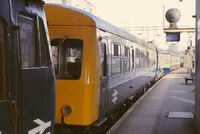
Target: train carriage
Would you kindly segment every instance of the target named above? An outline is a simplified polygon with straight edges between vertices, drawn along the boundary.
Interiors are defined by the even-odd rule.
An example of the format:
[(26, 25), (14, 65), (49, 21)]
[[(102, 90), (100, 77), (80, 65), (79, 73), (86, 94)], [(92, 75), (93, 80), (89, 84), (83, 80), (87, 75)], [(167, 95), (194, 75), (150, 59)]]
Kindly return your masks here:
[[(30, 0), (0, 0), (0, 74), (0, 134), (21, 134), (46, 133), (53, 133), (54, 129), (53, 124), (54, 124), (55, 96), (55, 77), (50, 54), (50, 46), (47, 33), (47, 27), (45, 15), (43, 9), (43, 2), (40, 0), (28, 1)], [(38, 129), (37, 127), (42, 128), (43, 129)]]
[(134, 36), (116, 27), (93, 15), (79, 9), (63, 5), (55, 4), (46, 4), (45, 8), (52, 48), (52, 53), (54, 57), (54, 64), (57, 78), (56, 83), (56, 126), (63, 124), (70, 126), (83, 126), (100, 125), (108, 120), (110, 114), (117, 109), (120, 104), (122, 104), (139, 89), (144, 87), (154, 81), (156, 76), (157, 66), (156, 49), (154, 45), (145, 43)]
[(178, 54), (173, 54), (175, 53), (171, 54), (171, 70), (174, 70), (180, 67), (181, 58), (179, 57), (182, 57)]
[(171, 69), (171, 54), (169, 52), (165, 51), (164, 53), (163, 51), (163, 60), (161, 66), (163, 68), (164, 74), (166, 74), (170, 73)]
[(167, 74), (174, 70), (175, 69), (179, 68), (180, 66), (180, 57), (182, 57), (178, 54), (170, 52), (167, 50), (159, 50), (158, 56), (159, 55), (160, 55), (160, 59), (162, 60), (159, 60), (158, 65), (161, 70), (163, 70), (163, 74)]
[(164, 62), (164, 50), (160, 49), (157, 47), (156, 48), (157, 52), (156, 56), (157, 54), (157, 80), (161, 78), (164, 74), (164, 70), (163, 66)]

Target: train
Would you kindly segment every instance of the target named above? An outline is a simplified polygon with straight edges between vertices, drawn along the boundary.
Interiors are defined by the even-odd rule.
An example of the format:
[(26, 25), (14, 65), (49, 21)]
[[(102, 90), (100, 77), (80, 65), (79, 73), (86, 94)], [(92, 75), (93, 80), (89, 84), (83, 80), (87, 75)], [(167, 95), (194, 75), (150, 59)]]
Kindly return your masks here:
[[(179, 67), (180, 63), (180, 55), (158, 49), (155, 44), (148, 43), (87, 12), (68, 6), (56, 4), (45, 4), (45, 13), (43, 7), (45, 3), (41, 0), (30, 1), (28, 0), (18, 0), (14, 1), (8, 0), (0, 0), (0, 36), (1, 70), (0, 109), (0, 134), (9, 133), (21, 134), (48, 133), (54, 133), (54, 123), (55, 125), (55, 133), (64, 133), (69, 132), (69, 127), (82, 133), (84, 129), (86, 133), (93, 131), (91, 128), (97, 128), (106, 124), (111, 120), (131, 102), (135, 101), (135, 96), (144, 91), (164, 75)], [(56, 94), (55, 91), (55, 77), (56, 79)], [(56, 96), (56, 105), (55, 102), (55, 94)]]
[(67, 128), (84, 128), (84, 130), (81, 129), (79, 133), (83, 133), (85, 131), (91, 133), (93, 128), (99, 128), (99, 126), (104, 126), (120, 111), (127, 105), (127, 102), (133, 101), (137, 92), (141, 89), (145, 90), (149, 87), (164, 75), (177, 68), (180, 67), (180, 56), (160, 49), (153, 43), (147, 43), (133, 35), (132, 35), (109, 23), (100, 18), (80, 9), (64, 5), (48, 3), (45, 6), (45, 11), (47, 19), (49, 32), (51, 43), (53, 59), (56, 76), (56, 104), (55, 133), (64, 133), (68, 131)]
[(158, 56), (159, 63), (158, 61), (158, 69), (163, 72), (161, 73), (165, 75), (176, 69), (180, 67), (182, 57), (180, 56), (182, 55), (172, 52), (167, 51), (169, 50), (164, 50), (158, 49), (159, 53), (158, 51), (159, 58)]
[(36, 0), (32, 1), (28, 0), (0, 0), (0, 71), (0, 134), (23, 134), (50, 133), (54, 133), (55, 111), (55, 74), (52, 62), (51, 50), (48, 32), (46, 19), (43, 7), (44, 3), (40, 0)]
[[(44, 2), (40, 0), (33, 1), (25, 0), (18, 0), (14, 1), (6, 0), (2, 0), (0, 3), (1, 8), (0, 17), (1, 60), (1, 83), (2, 87), (0, 91), (0, 133), (30, 134), (46, 132), (47, 133), (54, 133), (54, 123), (56, 133), (65, 132), (69, 130), (62, 128), (81, 127), (87, 132), (91, 130), (91, 126), (97, 127), (113, 119), (113, 116), (124, 108), (128, 102), (133, 101), (136, 93), (141, 89), (146, 90), (146, 88), (164, 75), (179, 67), (179, 55), (164, 51), (159, 49), (153, 44), (146, 43), (138, 38), (91, 14), (76, 8), (57, 4), (45, 4), (45, 13), (43, 9)], [(55, 77), (56, 79), (56, 94), (55, 92)], [(55, 103), (55, 93), (56, 95), (56, 104)], [(54, 110), (56, 105), (56, 114)], [(60, 132), (60, 125), (62, 129)]]

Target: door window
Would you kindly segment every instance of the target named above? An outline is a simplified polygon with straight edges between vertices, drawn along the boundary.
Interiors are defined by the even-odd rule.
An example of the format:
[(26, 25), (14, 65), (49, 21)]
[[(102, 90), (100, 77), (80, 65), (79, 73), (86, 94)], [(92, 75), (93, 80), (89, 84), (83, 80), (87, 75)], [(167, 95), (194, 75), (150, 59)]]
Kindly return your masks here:
[(106, 77), (106, 73), (107, 75), (106, 70), (107, 67), (106, 62), (107, 64), (106, 59), (106, 43), (101, 42), (100, 44), (101, 50), (101, 75), (102, 77)]

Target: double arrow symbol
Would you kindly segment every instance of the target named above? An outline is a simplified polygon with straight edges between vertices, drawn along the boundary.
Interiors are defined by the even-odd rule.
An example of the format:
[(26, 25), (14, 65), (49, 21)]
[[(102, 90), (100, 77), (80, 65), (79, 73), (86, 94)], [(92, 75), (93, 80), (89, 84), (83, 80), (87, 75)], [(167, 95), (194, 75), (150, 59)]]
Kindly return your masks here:
[[(39, 125), (39, 126), (29, 131), (28, 130), (28, 134), (43, 134), (43, 133), (47, 128), (51, 126), (51, 121), (50, 121), (46, 123), (40, 120), (41, 119), (37, 119), (33, 121)], [(50, 134), (50, 132), (49, 132), (45, 134)]]
[(112, 101), (115, 105), (118, 98), (117, 96), (118, 94), (118, 93), (116, 89), (114, 89), (114, 93), (112, 94), (113, 98)]

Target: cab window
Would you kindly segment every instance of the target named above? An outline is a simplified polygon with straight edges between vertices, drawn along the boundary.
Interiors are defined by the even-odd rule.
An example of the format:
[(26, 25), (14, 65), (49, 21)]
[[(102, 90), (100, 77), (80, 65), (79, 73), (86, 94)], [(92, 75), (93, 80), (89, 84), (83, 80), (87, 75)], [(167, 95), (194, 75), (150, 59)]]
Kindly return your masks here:
[(34, 19), (26, 16), (20, 15), (18, 17), (19, 26), (20, 26), (19, 30), (20, 48), (21, 56), (21, 60), (22, 68), (32, 67), (36, 67), (37, 65), (36, 50), (36, 38), (35, 23)]
[(5, 26), (4, 22), (0, 19), (0, 100), (3, 100), (7, 98), (8, 96), (7, 77), (7, 52), (6, 41)]
[(53, 59), (55, 71), (57, 79), (69, 79), (76, 80), (80, 79), (81, 75), (82, 65), (82, 61), (83, 45), (83, 41), (79, 39), (67, 39), (62, 42), (64, 43), (59, 43), (63, 40), (61, 39), (54, 39), (51, 41), (52, 49)]
[(47, 41), (46, 34), (43, 21), (41, 18), (39, 19), (40, 33), (41, 47), (41, 66), (48, 66), (51, 62), (50, 63), (49, 50)]

